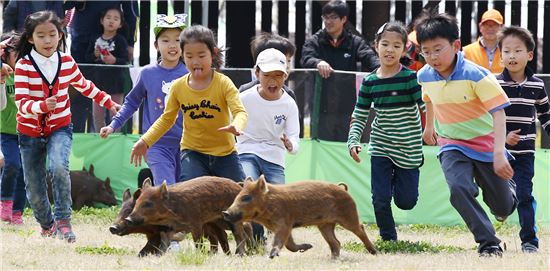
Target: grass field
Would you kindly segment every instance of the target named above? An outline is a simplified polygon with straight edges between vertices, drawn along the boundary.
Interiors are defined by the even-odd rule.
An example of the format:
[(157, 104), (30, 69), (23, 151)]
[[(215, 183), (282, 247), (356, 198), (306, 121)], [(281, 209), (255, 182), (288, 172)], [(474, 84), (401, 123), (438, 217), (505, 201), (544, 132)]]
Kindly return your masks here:
[[(526, 270), (550, 270), (550, 229), (540, 229), (539, 234), (541, 249), (537, 254), (526, 255), (521, 252), (517, 225), (503, 224), (496, 224), (498, 236), (506, 243), (507, 250), (502, 258), (479, 258), (471, 235), (464, 226), (450, 227), (443, 227), (432, 225), (400, 225), (398, 231), (400, 242), (391, 244), (378, 241), (377, 229), (375, 225), (366, 225), (368, 236), (382, 253), (375, 256), (367, 254), (359, 243), (359, 239), (346, 230), (338, 229), (336, 234), (342, 245), (341, 257), (337, 260), (330, 260), (330, 249), (316, 228), (301, 228), (293, 231), (294, 239), (298, 242), (307, 242), (312, 244), (313, 248), (303, 253), (293, 253), (285, 249), (281, 251), (280, 256), (272, 260), (267, 257), (268, 249), (257, 254), (243, 257), (218, 254), (212, 255), (196, 250), (189, 238), (181, 242), (181, 251), (168, 253), (161, 257), (151, 256), (138, 259), (137, 253), (145, 243), (145, 237), (141, 235), (133, 235), (121, 237), (109, 234), (108, 228), (118, 212), (117, 208), (109, 209), (86, 209), (73, 213), (73, 228), (77, 236), (77, 243), (68, 244), (60, 240), (40, 237), (38, 225), (27, 210), (24, 226), (15, 226), (4, 224), (0, 225), (1, 247), (1, 261), (0, 270), (185, 270), (193, 269), (206, 270), (218, 269), (241, 270), (251, 269), (286, 270), (354, 270), (358, 269), (413, 270), (440, 269)], [(234, 243), (231, 239), (230, 243), (234, 251)], [(268, 245), (273, 237), (269, 236)]]

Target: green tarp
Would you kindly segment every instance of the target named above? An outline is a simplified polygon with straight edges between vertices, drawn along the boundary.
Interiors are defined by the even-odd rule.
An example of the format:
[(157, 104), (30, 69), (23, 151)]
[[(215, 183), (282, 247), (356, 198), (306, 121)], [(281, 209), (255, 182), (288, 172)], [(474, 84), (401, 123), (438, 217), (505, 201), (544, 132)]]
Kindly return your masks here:
[[(287, 182), (310, 179), (323, 180), (336, 183), (344, 182), (348, 185), (350, 193), (355, 200), (362, 220), (368, 223), (375, 223), (373, 207), (371, 203), (370, 182), (370, 160), (365, 151), (361, 153), (362, 162), (358, 165), (350, 158), (345, 143), (321, 141), (302, 139), (298, 155), (287, 155), (286, 174)], [(102, 179), (110, 176), (112, 188), (120, 201), (124, 189), (129, 187), (134, 191), (137, 185), (137, 175), (140, 170), (129, 163), (129, 156), (134, 142), (138, 139), (138, 135), (123, 135), (115, 134), (106, 139), (102, 139), (96, 134), (75, 134), (70, 162), (71, 170), (80, 170), (84, 165), (87, 169), (90, 164), (94, 164), (96, 176)], [(425, 163), (421, 169), (420, 176), (419, 200), (414, 210), (404, 211), (393, 206), (393, 212), (396, 222), (400, 224), (431, 224), (450, 225), (463, 224), (462, 220), (449, 203), (449, 191), (436, 157), (437, 147), (424, 146)], [(538, 149), (535, 160), (534, 195), (537, 200), (537, 223), (550, 226), (550, 150)], [(518, 223), (517, 215), (513, 214), (507, 221), (514, 223)], [(481, 194), (478, 199), (482, 200)]]

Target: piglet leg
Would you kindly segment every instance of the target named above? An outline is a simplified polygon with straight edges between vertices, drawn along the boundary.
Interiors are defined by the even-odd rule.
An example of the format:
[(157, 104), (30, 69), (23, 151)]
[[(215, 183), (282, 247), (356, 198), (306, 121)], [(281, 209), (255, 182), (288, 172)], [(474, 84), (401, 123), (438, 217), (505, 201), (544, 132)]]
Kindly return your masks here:
[(335, 230), (335, 224), (333, 223), (331, 224), (327, 224), (319, 225), (318, 227), (323, 237), (327, 242), (328, 243), (331, 250), (332, 258), (335, 259), (339, 257), (340, 249), (340, 243), (337, 239), (335, 235), (334, 228)]
[(287, 228), (278, 229), (275, 233), (273, 242), (272, 249), (269, 256), (270, 258), (274, 258), (275, 256), (279, 256), (279, 252), (283, 246), (287, 241), (290, 235), (291, 231), (291, 230)]
[(307, 243), (301, 244), (297, 244), (294, 242), (292, 234), (290, 234), (285, 245), (285, 246), (289, 251), (294, 252), (298, 252), (296, 251), (303, 252), (304, 252), (309, 249), (312, 248), (312, 245)]

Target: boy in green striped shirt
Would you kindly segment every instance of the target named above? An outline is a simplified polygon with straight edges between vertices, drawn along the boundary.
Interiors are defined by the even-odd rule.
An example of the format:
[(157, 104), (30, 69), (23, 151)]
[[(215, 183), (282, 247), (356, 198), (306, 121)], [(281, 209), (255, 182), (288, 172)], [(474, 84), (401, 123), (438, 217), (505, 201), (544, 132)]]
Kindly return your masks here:
[(371, 156), (371, 183), (372, 199), (376, 220), (382, 240), (398, 240), (391, 208), (391, 201), (393, 196), (395, 205), (401, 209), (410, 210), (415, 206), (418, 198), (419, 168), (423, 163), (422, 142), (422, 129), (419, 108), (425, 108), (421, 98), (421, 90), (417, 82), (416, 73), (401, 64), (400, 59), (406, 60), (406, 52), (407, 32), (400, 22), (391, 22), (383, 25), (375, 36), (376, 47), (380, 60), (380, 67), (364, 78), (352, 117), (351, 126), (348, 138), (348, 148), (353, 159), (359, 163), (360, 159), (358, 155), (361, 150), (360, 139), (365, 127), (371, 105), (376, 114), (372, 127), (368, 152)]

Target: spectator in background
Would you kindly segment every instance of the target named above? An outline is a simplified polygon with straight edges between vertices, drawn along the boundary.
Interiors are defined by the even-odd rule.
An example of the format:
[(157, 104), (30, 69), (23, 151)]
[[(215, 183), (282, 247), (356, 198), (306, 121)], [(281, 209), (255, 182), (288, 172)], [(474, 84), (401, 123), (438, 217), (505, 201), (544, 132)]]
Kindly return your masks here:
[(323, 6), (322, 13), (322, 19), (326, 27), (320, 30), (311, 37), (307, 39), (303, 47), (301, 65), (305, 68), (317, 68), (321, 76), (325, 79), (329, 77), (333, 70), (357, 71), (357, 62), (361, 62), (362, 66), (362, 71), (371, 71), (379, 65), (378, 59), (375, 53), (363, 38), (354, 34), (348, 29), (345, 26), (348, 21), (349, 7), (344, 1), (338, 0), (333, 0)]
[(133, 60), (133, 53), (134, 39), (136, 27), (136, 18), (138, 11), (137, 1), (133, 0), (127, 1), (77, 1), (69, 0), (64, 3), (65, 10), (75, 8), (75, 10), (70, 27), (71, 43), (71, 54), (77, 63), (85, 63), (86, 51), (90, 42), (101, 33), (99, 21), (102, 12), (108, 9), (114, 8), (118, 8), (122, 10), (124, 14), (124, 20), (128, 26), (128, 33), (125, 34), (128, 45), (128, 58)]
[[(99, 19), (103, 33), (90, 43), (87, 50), (86, 61), (98, 64), (117, 65), (124, 65), (128, 64), (127, 42), (124, 36), (120, 34), (123, 30), (125, 26), (123, 13), (117, 6), (103, 11)], [(107, 92), (115, 102), (121, 104), (123, 101), (124, 89), (124, 79), (113, 80), (113, 78), (123, 78), (124, 74), (126, 68), (118, 67), (102, 67), (102, 72), (98, 74), (94, 79), (97, 86)], [(105, 117), (105, 109), (97, 104), (93, 104), (93, 115), (95, 131), (100, 133), (100, 129), (106, 125)]]
[(493, 73), (501, 73), (504, 68), (500, 60), (501, 58), (501, 52), (498, 47), (497, 36), (498, 31), (503, 27), (503, 17), (499, 11), (495, 9), (490, 9), (483, 13), (481, 21), (479, 24), (479, 31), (482, 36), (475, 42), (463, 47), (464, 55), (466, 59), (470, 60), (479, 65), (490, 70)]
[[(77, 63), (86, 63), (86, 52), (89, 44), (95, 40), (101, 33), (99, 21), (102, 12), (111, 8), (118, 8), (122, 10), (124, 14), (124, 20), (129, 28), (125, 35), (128, 45), (127, 49), (129, 62), (132, 63), (133, 55), (134, 38), (136, 27), (136, 17), (138, 13), (137, 0), (121, 1), (85, 1), (67, 0), (63, 5), (66, 11), (75, 8), (71, 22), (69, 26), (69, 30), (71, 37), (71, 46), (70, 51), (71, 55)], [(73, 124), (73, 133), (85, 132), (87, 122), (87, 131), (94, 131), (93, 127), (92, 112), (92, 102), (88, 99), (77, 93), (74, 89), (70, 89), (71, 109)], [(85, 76), (91, 78), (88, 69), (82, 66), (80, 69)]]
[[(353, 33), (353, 29), (348, 22), (349, 6), (342, 0), (332, 0), (322, 7), (322, 17), (325, 27), (306, 40), (302, 52), (301, 65), (305, 68), (316, 68), (323, 79), (321, 93), (317, 93), (320, 98), (320, 105), (318, 121), (314, 120), (311, 129), (313, 138), (334, 141), (347, 142), (350, 119), (356, 100), (356, 78), (352, 75), (330, 76), (334, 70), (355, 71), (371, 71), (380, 65), (377, 55), (362, 37)], [(361, 62), (361, 68), (357, 65)]]
[(9, 32), (13, 30), (18, 32), (22, 30), (25, 19), (28, 15), (36, 12), (46, 10), (50, 10), (54, 12), (59, 18), (64, 18), (63, 1), (32, 1), (10, 0), (4, 10), (3, 21), (3, 33)]

